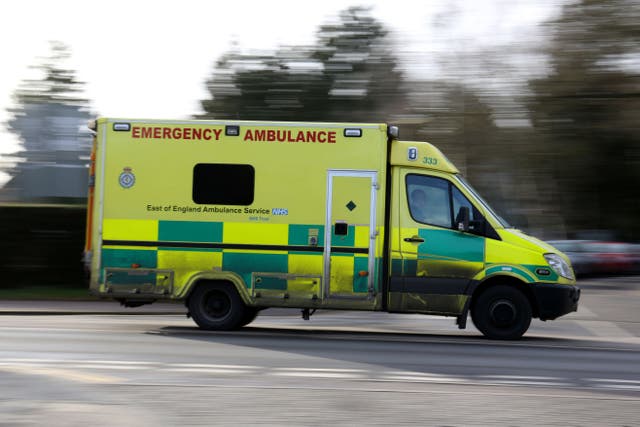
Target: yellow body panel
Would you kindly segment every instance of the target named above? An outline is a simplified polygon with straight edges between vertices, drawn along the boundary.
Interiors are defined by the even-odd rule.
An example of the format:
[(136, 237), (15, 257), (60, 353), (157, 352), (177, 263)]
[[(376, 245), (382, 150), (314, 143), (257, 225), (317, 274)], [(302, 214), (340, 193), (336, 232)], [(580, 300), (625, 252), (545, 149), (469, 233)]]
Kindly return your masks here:
[(248, 223), (225, 223), (223, 237), (223, 242), (230, 243), (242, 243), (260, 245), (287, 245), (288, 239), (288, 224), (270, 224)]
[[(370, 154), (385, 152), (388, 141), (387, 126), (383, 124), (294, 123), (280, 122), (162, 121), (157, 120), (98, 119), (95, 149), (95, 198), (91, 221), (92, 289), (102, 292), (107, 269), (141, 269), (143, 276), (168, 269), (173, 272), (170, 298), (184, 298), (196, 278), (229, 279), (247, 291), (242, 293), (246, 303), (261, 303), (258, 298), (287, 297), (275, 305), (302, 298), (314, 298), (309, 304), (332, 305), (326, 298), (329, 294), (360, 295), (367, 289), (366, 281), (381, 274), (378, 261), (382, 254), (385, 171), (387, 166), (384, 157)], [(252, 201), (240, 204), (204, 204), (196, 201), (194, 183), (197, 164), (250, 165), (255, 174)], [(322, 252), (328, 223), (331, 228), (331, 254)], [(380, 307), (381, 297), (362, 301), (369, 308)], [(330, 184), (327, 180), (329, 171), (347, 171), (347, 176), (336, 176)], [(334, 224), (344, 222), (347, 234), (333, 233)], [(360, 129), (361, 137), (347, 137), (346, 128)], [(212, 185), (234, 189), (235, 182), (221, 181)], [(372, 206), (372, 185), (380, 195)], [(327, 220), (327, 203), (332, 203), (331, 218)], [(133, 270), (124, 280), (137, 276)], [(237, 132), (226, 132), (233, 126)], [(331, 277), (323, 278), (328, 270)]]
[(105, 219), (103, 223), (103, 240), (125, 240), (148, 241), (158, 241), (158, 220), (119, 219)]

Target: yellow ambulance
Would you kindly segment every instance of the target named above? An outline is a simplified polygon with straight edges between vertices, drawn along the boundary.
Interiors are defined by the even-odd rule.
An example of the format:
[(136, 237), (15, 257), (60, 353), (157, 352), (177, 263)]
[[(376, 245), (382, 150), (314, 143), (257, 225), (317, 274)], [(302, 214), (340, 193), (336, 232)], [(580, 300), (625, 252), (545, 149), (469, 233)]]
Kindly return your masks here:
[(398, 127), (381, 124), (220, 121), (171, 121), (101, 118), (90, 124), (95, 133), (90, 173), (85, 264), (90, 273), (90, 289), (96, 295), (111, 298), (131, 307), (163, 300), (185, 302), (190, 315), (202, 329), (229, 330), (248, 325), (262, 309), (273, 307), (299, 307), (306, 320), (317, 308), (435, 314), (455, 317), (459, 327), (464, 329), (469, 312), (476, 327), (488, 338), (517, 339), (526, 332), (533, 317), (547, 321), (576, 310), (580, 294), (568, 258), (556, 249), (507, 225), (480, 197), (439, 150), (429, 143), (398, 140)]

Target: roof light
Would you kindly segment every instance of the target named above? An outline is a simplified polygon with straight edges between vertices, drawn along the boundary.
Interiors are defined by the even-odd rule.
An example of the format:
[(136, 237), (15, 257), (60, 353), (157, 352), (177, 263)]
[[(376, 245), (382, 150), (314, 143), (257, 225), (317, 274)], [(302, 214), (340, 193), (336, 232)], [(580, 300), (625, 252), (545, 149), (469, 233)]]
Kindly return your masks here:
[(113, 126), (113, 130), (116, 131), (129, 131), (131, 130), (131, 126), (130, 123), (114, 123)]
[(240, 127), (236, 125), (227, 125), (229, 126), (225, 126), (225, 135), (228, 136), (239, 136), (240, 132)]
[(91, 131), (96, 131), (97, 129), (97, 121), (95, 120), (89, 120), (87, 124), (88, 129), (93, 130)]
[(348, 129), (344, 129), (344, 136), (347, 137), (361, 137), (362, 135), (362, 129), (358, 128), (346, 128)]
[(398, 126), (390, 125), (392, 126), (388, 126), (387, 132), (389, 137), (397, 139), (399, 136), (399, 130)]

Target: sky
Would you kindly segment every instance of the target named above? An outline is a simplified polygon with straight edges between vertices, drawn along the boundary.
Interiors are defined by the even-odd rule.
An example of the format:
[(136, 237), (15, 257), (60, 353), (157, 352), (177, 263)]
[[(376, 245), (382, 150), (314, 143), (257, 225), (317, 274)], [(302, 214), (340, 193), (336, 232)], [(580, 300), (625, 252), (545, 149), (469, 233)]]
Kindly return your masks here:
[[(207, 97), (204, 82), (211, 74), (215, 61), (236, 42), (241, 49), (274, 49), (281, 45), (306, 45), (314, 43), (317, 29), (347, 7), (353, 5), (373, 6), (372, 14), (390, 29), (400, 59), (411, 58), (412, 62), (406, 66), (408, 73), (417, 77), (442, 78), (445, 71), (438, 68), (436, 58), (453, 50), (466, 51), (489, 46), (515, 46), (523, 39), (536, 43), (547, 39), (540, 23), (554, 17), (560, 9), (559, 0), (518, 1), (514, 0), (421, 0), (327, 0), (315, 1), (293, 0), (232, 0), (228, 1), (184, 0), (180, 1), (150, 0), (111, 0), (107, 2), (92, 2), (73, 0), (7, 0), (0, 2), (0, 52), (3, 56), (0, 71), (0, 165), (3, 161), (2, 154), (16, 151), (19, 146), (15, 136), (6, 130), (7, 111), (12, 105), (11, 95), (24, 79), (34, 75), (30, 68), (49, 54), (49, 40), (61, 41), (70, 47), (72, 56), (68, 64), (76, 70), (78, 79), (85, 82), (85, 95), (90, 99), (93, 111), (102, 116), (181, 119), (200, 112), (199, 100)], [(531, 64), (521, 65), (522, 73), (531, 73)], [(440, 25), (452, 12), (457, 12), (446, 26)]]

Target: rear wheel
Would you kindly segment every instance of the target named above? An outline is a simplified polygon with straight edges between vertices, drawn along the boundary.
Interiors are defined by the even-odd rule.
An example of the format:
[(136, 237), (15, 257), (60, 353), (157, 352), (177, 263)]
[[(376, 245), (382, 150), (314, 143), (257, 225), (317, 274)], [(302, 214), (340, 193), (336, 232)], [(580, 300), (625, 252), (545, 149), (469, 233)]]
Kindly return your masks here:
[(203, 329), (210, 330), (231, 330), (243, 326), (242, 322), (246, 315), (247, 308), (241, 299), (233, 285), (226, 283), (206, 283), (198, 285), (189, 298), (188, 305), (190, 314), (198, 326)]
[(528, 330), (532, 317), (532, 310), (528, 299), (522, 292), (512, 286), (498, 285), (488, 289), (479, 296), (472, 307), (471, 314), (474, 325), (487, 337), (493, 339), (509, 340), (518, 339)]

